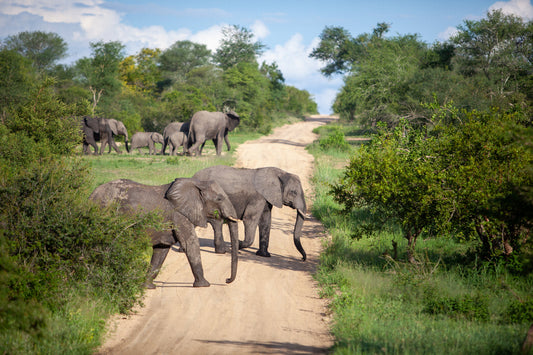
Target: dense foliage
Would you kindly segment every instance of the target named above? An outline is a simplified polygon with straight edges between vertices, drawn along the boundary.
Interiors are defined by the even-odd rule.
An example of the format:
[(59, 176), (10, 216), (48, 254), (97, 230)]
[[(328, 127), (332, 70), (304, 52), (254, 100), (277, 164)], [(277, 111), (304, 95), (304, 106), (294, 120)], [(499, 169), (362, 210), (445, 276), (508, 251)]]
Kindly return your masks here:
[[(332, 108), (341, 116), (341, 124), (324, 134), (313, 148), (318, 160), (314, 213), (326, 226), (332, 236), (322, 256), (317, 277), (331, 303), (334, 319), (332, 330), (335, 337), (334, 353), (488, 353), (518, 353), (533, 321), (531, 289), (533, 282), (533, 240), (530, 235), (533, 224), (533, 129), (532, 124), (533, 23), (493, 10), (484, 19), (466, 21), (449, 41), (428, 46), (415, 35), (386, 36), (389, 24), (379, 24), (373, 32), (353, 37), (342, 27), (327, 27), (321, 34), (321, 40), (310, 56), (324, 61), (323, 75), (344, 75), (344, 84)], [(343, 143), (344, 136), (370, 131), (367, 141), (348, 150)], [(337, 168), (347, 161), (344, 169)]]
[[(158, 222), (156, 217), (150, 216), (134, 219), (125, 217), (112, 210), (105, 211), (87, 202), (90, 174), (85, 162), (68, 158), (80, 144), (81, 138), (78, 120), (72, 117), (89, 113), (89, 104), (85, 99), (75, 104), (67, 104), (58, 98), (54, 89), (55, 80), (34, 73), (20, 54), (12, 51), (1, 51), (2, 60), (13, 65), (3, 68), (3, 75), (7, 74), (12, 78), (24, 78), (11, 89), (3, 85), (2, 90), (5, 104), (0, 123), (0, 350), (4, 353), (41, 353), (90, 352), (98, 344), (104, 323), (84, 324), (89, 319), (102, 319), (111, 312), (128, 310), (140, 295), (147, 267), (147, 253), (149, 242), (144, 233), (146, 227)], [(2, 84), (9, 85), (11, 81), (0, 80)], [(87, 299), (95, 302), (88, 306)]]
[(533, 40), (531, 33), (533, 23), (498, 11), (487, 13), (487, 18), (477, 21), (468, 20), (447, 43), (437, 43), (430, 47), (418, 40), (417, 35), (398, 35), (387, 39), (388, 24), (381, 24), (370, 34), (363, 34), (354, 38), (343, 28), (327, 28), (323, 31), (319, 45), (310, 55), (327, 63), (323, 70), (324, 75), (345, 74), (345, 83), (333, 107), (348, 122), (356, 121), (367, 127), (373, 127), (376, 133), (369, 144), (362, 147), (354, 153), (344, 175), (331, 189), (336, 199), (348, 210), (364, 206), (383, 219), (397, 223), (408, 241), (409, 259), (414, 262), (413, 249), (419, 235), (440, 236), (453, 234), (459, 241), (476, 237), (480, 240), (479, 255), (488, 258), (517, 254), (529, 248), (533, 198), (531, 194), (533, 157), (531, 151), (533, 99), (531, 76), (533, 69)]
[(352, 37), (345, 29), (338, 27), (328, 27), (323, 30), (320, 43), (309, 56), (322, 60), (326, 64), (321, 71), (326, 75), (344, 75), (344, 85), (338, 94), (333, 108), (341, 117), (374, 127), (377, 122), (396, 124), (401, 117), (420, 124), (429, 124), (431, 112), (419, 103), (432, 101), (435, 94), (438, 101), (444, 104), (452, 100), (458, 108), (484, 110), (494, 106), (507, 110), (522, 110), (530, 121), (533, 90), (531, 79), (533, 42), (533, 21), (526, 22), (516, 16), (506, 15), (498, 10), (488, 13), (487, 18), (479, 21), (468, 20), (458, 28), (458, 33), (445, 43), (437, 42), (430, 46), (420, 40), (418, 36), (410, 34), (386, 37), (390, 25), (381, 23), (371, 32)]

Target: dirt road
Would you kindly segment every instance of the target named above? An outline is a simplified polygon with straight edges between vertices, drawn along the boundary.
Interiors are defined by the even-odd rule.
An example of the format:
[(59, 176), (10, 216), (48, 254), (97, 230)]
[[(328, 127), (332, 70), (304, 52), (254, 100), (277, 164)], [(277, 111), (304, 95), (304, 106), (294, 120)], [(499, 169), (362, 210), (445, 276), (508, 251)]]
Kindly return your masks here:
[[(157, 289), (147, 291), (143, 308), (139, 308), (136, 314), (114, 320), (107, 340), (101, 350), (100, 354), (312, 354), (325, 353), (332, 344), (332, 339), (329, 333), (325, 302), (318, 297), (318, 290), (312, 274), (316, 267), (324, 235), (323, 226), (312, 218), (306, 220), (301, 241), (309, 257), (302, 263), (300, 254), (293, 245), (292, 236), (296, 213), (293, 209), (286, 207), (280, 209), (274, 208), (269, 250), (272, 255), (271, 259), (255, 256), (258, 245), (258, 235), (251, 248), (240, 251), (237, 278), (232, 284), (224, 284), (230, 273), (230, 254), (215, 254), (211, 228), (198, 228), (205, 276), (212, 283), (210, 288), (192, 288), (193, 276), (184, 254), (175, 251), (170, 252), (156, 281)], [(317, 138), (312, 129), (325, 123), (325, 118), (316, 117), (303, 122), (275, 129), (273, 134), (241, 145), (238, 149), (238, 161), (237, 166), (251, 168), (275, 166), (300, 176), (307, 197), (311, 193), (309, 181), (313, 167), (313, 158), (304, 148)], [(225, 226), (225, 241), (229, 240), (229, 233)], [(243, 239), (243, 231), (240, 227), (240, 239)]]

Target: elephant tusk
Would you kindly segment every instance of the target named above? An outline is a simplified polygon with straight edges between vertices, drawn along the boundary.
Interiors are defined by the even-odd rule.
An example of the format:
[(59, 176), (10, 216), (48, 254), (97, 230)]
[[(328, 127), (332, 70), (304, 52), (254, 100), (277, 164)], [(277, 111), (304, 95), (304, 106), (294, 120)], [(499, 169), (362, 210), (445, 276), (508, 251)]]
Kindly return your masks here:
[(241, 220), (231, 217), (227, 217), (227, 219), (233, 222), (237, 222), (241, 221)]

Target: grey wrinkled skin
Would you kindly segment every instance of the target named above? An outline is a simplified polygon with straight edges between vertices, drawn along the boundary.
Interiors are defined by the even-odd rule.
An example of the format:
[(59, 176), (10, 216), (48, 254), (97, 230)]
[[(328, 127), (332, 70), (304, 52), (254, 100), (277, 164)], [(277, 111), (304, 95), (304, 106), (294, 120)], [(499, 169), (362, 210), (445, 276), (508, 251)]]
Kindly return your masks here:
[[(129, 153), (128, 140), (128, 134), (126, 128), (122, 122), (112, 119), (108, 119), (100, 117), (85, 116), (81, 118), (80, 127), (83, 133), (83, 154), (89, 154), (89, 145), (94, 148), (94, 154), (103, 154), (106, 145), (109, 144), (109, 152), (111, 152), (111, 146), (118, 154), (122, 153), (114, 141), (114, 136), (119, 135), (124, 135), (126, 149)], [(96, 143), (97, 141), (101, 141), (101, 148), (99, 149)]]
[[(195, 279), (193, 286), (198, 287), (209, 287), (209, 283), (204, 277), (203, 269), (201, 261), (199, 240), (195, 232), (195, 226), (207, 227), (207, 218), (216, 220), (229, 218), (236, 219), (236, 213), (228, 197), (217, 183), (212, 181), (200, 181), (189, 178), (180, 178), (169, 184), (154, 186), (146, 185), (125, 179), (115, 180), (101, 185), (94, 190), (90, 196), (90, 200), (97, 202), (104, 206), (117, 202), (122, 213), (158, 211), (163, 214), (164, 221), (171, 223), (173, 229), (165, 230), (149, 230), (152, 241), (153, 254), (151, 260), (151, 268), (147, 275), (146, 287), (155, 288), (153, 281), (157, 275), (172, 245), (179, 242), (186, 255)], [(236, 276), (238, 256), (238, 246), (236, 242), (232, 249), (231, 276), (226, 282), (232, 282)]]
[(131, 153), (134, 149), (138, 149), (140, 155), (142, 152), (140, 148), (145, 147), (149, 147), (149, 155), (156, 154), (155, 143), (163, 144), (164, 140), (163, 135), (157, 132), (136, 132), (131, 139)]
[(188, 137), (187, 151), (192, 155), (201, 155), (202, 150), (206, 140), (212, 140), (215, 146), (217, 156), (221, 155), (223, 140), (225, 140), (228, 152), (231, 148), (228, 137), (228, 132), (232, 131), (240, 124), (240, 118), (235, 112), (231, 111), (226, 113), (220, 112), (199, 111), (195, 113), (191, 119)]
[[(296, 247), (302, 256), (302, 260), (306, 261), (306, 254), (300, 241), (306, 208), (305, 198), (299, 177), (278, 168), (270, 167), (255, 169), (236, 168), (225, 166), (215, 166), (198, 171), (192, 178), (204, 181), (212, 180), (217, 182), (227, 194), (236, 211), (238, 218), (243, 221), (245, 229), (245, 236), (244, 241), (238, 243), (240, 249), (249, 247), (253, 243), (256, 230), (259, 226), (259, 249), (256, 254), (260, 256), (270, 257), (268, 250), (271, 224), (271, 211), (273, 206), (280, 208), (284, 205), (297, 210), (297, 215), (293, 233), (293, 240)], [(208, 219), (214, 230), (215, 249), (217, 253), (225, 253), (222, 231), (222, 221)], [(229, 222), (230, 225), (235, 222)]]
[[(109, 125), (112, 132), (112, 136), (116, 136), (120, 135), (124, 136), (125, 142), (126, 151), (129, 152), (128, 141), (128, 133), (126, 128), (123, 122), (113, 119), (107, 119)], [(102, 139), (101, 153), (99, 154), (102, 154), (108, 142), (108, 140), (106, 140)], [(111, 144), (110, 144), (108, 153), (111, 153)], [(116, 146), (116, 144), (113, 148), (118, 152)], [(114, 140), (113, 138), (113, 142), (114, 144)]]
[(186, 142), (188, 138), (190, 121), (185, 122), (172, 122), (166, 126), (163, 132), (163, 136), (164, 142), (161, 151), (161, 155), (165, 155), (166, 147), (170, 145), (170, 155), (177, 155), (177, 149), (181, 146), (183, 146), (183, 154), (187, 153), (187, 146)]

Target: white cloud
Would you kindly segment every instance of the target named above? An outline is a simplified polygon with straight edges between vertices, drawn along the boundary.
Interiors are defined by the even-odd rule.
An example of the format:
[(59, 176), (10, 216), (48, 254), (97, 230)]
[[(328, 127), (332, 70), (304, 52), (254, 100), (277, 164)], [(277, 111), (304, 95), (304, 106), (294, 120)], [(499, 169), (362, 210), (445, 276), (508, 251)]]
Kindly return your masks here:
[(281, 45), (276, 45), (274, 49), (268, 50), (261, 56), (260, 61), (265, 61), (268, 63), (276, 62), (279, 68), (284, 75), (286, 84), (309, 91), (314, 97), (318, 105), (320, 113), (329, 113), (333, 101), (337, 92), (342, 85), (342, 78), (327, 79), (319, 71), (323, 64), (309, 56), (314, 47), (318, 46), (319, 38), (314, 38), (309, 45), (304, 45), (302, 35), (298, 33), (290, 38), (287, 42)]
[(262, 21), (258, 20), (257, 19), (251, 27), (251, 31), (255, 36), (259, 40), (267, 37), (270, 33), (270, 32), (266, 26)]
[(190, 40), (197, 43), (204, 44), (213, 52), (218, 48), (222, 39), (222, 28), (228, 26), (227, 24), (220, 24), (211, 27), (207, 29), (196, 33), (191, 35), (189, 39)]
[(505, 1), (499, 1), (495, 3), (489, 7), (489, 11), (495, 10), (497, 9), (501, 9), (503, 13), (508, 14), (517, 15), (515, 16), (521, 17), (527, 20), (533, 20), (533, 6), (529, 0), (511, 0), (507, 2)]
[(308, 79), (311, 75), (317, 74), (321, 66), (320, 62), (308, 57), (314, 46), (315, 41), (309, 46), (306, 47), (303, 42), (302, 34), (296, 33), (283, 45), (276, 45), (274, 49), (265, 51), (260, 60), (263, 60), (270, 63), (275, 61), (283, 73), (287, 73), (285, 78), (294, 81), (299, 81), (304, 79)]
[(458, 33), (458, 31), (456, 27), (448, 27), (447, 29), (442, 32), (438, 34), (438, 39), (442, 41), (446, 41)]

